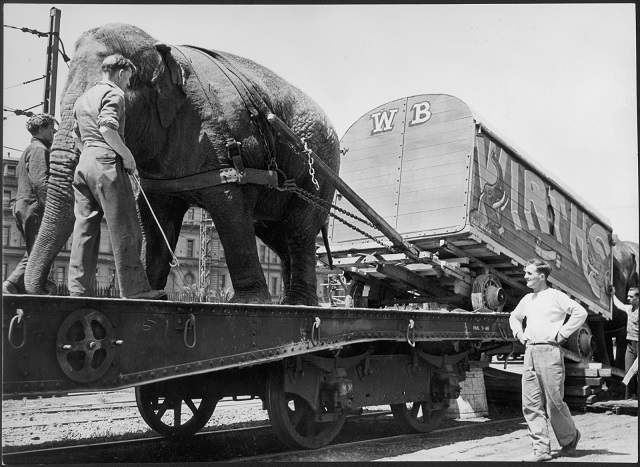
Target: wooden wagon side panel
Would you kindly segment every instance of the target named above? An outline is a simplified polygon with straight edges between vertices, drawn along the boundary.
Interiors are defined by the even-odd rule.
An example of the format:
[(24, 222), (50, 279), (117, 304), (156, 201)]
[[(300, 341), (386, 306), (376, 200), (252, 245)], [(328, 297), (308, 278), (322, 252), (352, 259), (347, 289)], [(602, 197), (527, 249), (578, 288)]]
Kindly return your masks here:
[(460, 230), (466, 225), (468, 189), (468, 169), (473, 151), (474, 122), (469, 109), (462, 101), (447, 95), (417, 96), (408, 99), (403, 152), (397, 222), (397, 230), (410, 239), (423, 237), (436, 234), (449, 234)]
[[(347, 150), (341, 162), (340, 177), (395, 229), (407, 239), (421, 239), (427, 236), (458, 232), (466, 227), (468, 208), (469, 166), (473, 152), (474, 138), (474, 121), (470, 110), (462, 101), (448, 95), (419, 95), (387, 103), (365, 114), (348, 130), (341, 142), (343, 150)], [(362, 235), (332, 219), (330, 227), (332, 244), (357, 244), (366, 240)], [(352, 212), (358, 212), (350, 203), (338, 196), (337, 205)], [(380, 238), (380, 232), (364, 227), (364, 231)]]
[(582, 301), (594, 312), (610, 318), (610, 299), (606, 292), (612, 276), (612, 251), (609, 239), (612, 232), (607, 225), (585, 209), (563, 190), (524, 160), (489, 136), (478, 135), (472, 171), (470, 225), (486, 236), (487, 243), (493, 243), (510, 253), (513, 258), (522, 261), (532, 258), (541, 258), (549, 262), (553, 268), (550, 278), (552, 283)]

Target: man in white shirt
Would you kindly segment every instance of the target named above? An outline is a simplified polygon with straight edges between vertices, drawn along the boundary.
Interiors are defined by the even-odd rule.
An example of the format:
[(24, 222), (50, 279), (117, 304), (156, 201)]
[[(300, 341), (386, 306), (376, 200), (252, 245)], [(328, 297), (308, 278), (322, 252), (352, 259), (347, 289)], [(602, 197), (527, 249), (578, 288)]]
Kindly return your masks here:
[[(547, 422), (550, 422), (555, 435), (562, 448), (559, 454), (567, 456), (574, 455), (580, 436), (567, 405), (563, 400), (564, 392), (565, 369), (562, 351), (560, 347), (586, 320), (587, 312), (582, 306), (558, 290), (550, 288), (547, 281), (552, 269), (549, 264), (539, 259), (531, 259), (525, 267), (526, 285), (534, 291), (526, 295), (511, 314), (509, 322), (514, 335), (526, 346), (522, 379), (522, 402), (524, 415), (533, 447), (533, 454), (522, 460), (533, 462), (552, 460)], [(526, 317), (526, 331), (521, 325)], [(568, 314), (570, 318), (564, 323)]]

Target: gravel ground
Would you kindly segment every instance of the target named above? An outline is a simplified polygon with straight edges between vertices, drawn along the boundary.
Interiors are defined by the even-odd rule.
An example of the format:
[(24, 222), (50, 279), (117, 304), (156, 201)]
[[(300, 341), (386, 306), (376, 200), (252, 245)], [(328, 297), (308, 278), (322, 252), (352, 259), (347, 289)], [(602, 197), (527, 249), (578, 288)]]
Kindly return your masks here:
[[(278, 442), (270, 431), (260, 435), (270, 446), (265, 448), (251, 433), (245, 442), (240, 438), (230, 438), (229, 444), (246, 443), (224, 458), (212, 458), (205, 452), (201, 454), (197, 448), (189, 449), (189, 455), (174, 452), (177, 447), (170, 445), (162, 458), (162, 462), (201, 462), (236, 459), (266, 452), (275, 453), (259, 459), (265, 461), (299, 462), (340, 461), (364, 462), (375, 461), (517, 461), (528, 454), (531, 448), (525, 424), (518, 406), (497, 406), (489, 404), (489, 417), (461, 420), (446, 418), (440, 428), (448, 431), (402, 437), (390, 415), (372, 418), (355, 418), (347, 423), (332, 445), (309, 452), (283, 452), (276, 446)], [(52, 398), (3, 401), (3, 413), (2, 444), (4, 453), (57, 446), (74, 445), (80, 442), (94, 442), (157, 436), (139, 416), (133, 390)], [(611, 411), (595, 413), (574, 411), (573, 416), (582, 435), (577, 458), (557, 458), (558, 444), (552, 439), (552, 451), (556, 456), (552, 462), (606, 463), (638, 463), (638, 428), (637, 415), (615, 415)], [(204, 431), (268, 424), (267, 412), (262, 409), (261, 400), (240, 402), (221, 401)], [(133, 460), (122, 460), (126, 462), (141, 461), (139, 453), (133, 455)], [(389, 439), (367, 442), (364, 440), (385, 437)], [(356, 442), (342, 447), (336, 444)], [(499, 424), (493, 422), (516, 418)], [(151, 456), (149, 462), (159, 462)], [(250, 447), (255, 442), (257, 447)]]
[[(13, 400), (3, 401), (2, 422), (2, 445), (4, 453), (26, 448), (32, 449), (75, 444), (78, 441), (92, 441), (97, 442), (118, 439), (128, 439), (159, 436), (149, 428), (139, 414), (135, 401), (135, 393), (132, 388), (120, 391), (62, 397)], [(218, 405), (207, 425), (202, 431), (269, 424), (267, 411), (261, 410), (262, 404), (259, 400), (233, 403), (225, 400)]]

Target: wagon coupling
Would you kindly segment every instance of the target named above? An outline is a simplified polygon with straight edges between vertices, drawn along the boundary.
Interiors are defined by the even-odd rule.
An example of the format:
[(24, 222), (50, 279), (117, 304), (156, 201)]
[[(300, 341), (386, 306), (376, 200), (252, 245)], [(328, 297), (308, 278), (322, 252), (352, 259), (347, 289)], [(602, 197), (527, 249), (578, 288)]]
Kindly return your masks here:
[(21, 324), (24, 313), (22, 309), (16, 309), (16, 315), (11, 319), (9, 327), (8, 337), (8, 341), (13, 348), (17, 349), (21, 348), (24, 344), (26, 340), (26, 321), (22, 325), (22, 342), (18, 345), (14, 344), (13, 340), (13, 336), (15, 328)]

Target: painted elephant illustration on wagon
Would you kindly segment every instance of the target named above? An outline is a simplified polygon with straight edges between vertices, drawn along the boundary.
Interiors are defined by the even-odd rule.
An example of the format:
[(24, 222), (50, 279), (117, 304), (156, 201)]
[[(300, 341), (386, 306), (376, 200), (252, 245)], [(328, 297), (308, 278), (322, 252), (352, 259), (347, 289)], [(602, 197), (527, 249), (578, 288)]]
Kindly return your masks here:
[[(41, 293), (51, 263), (70, 235), (74, 223), (72, 180), (78, 157), (72, 134), (74, 102), (101, 77), (100, 65), (104, 57), (118, 52), (132, 60), (139, 69), (126, 93), (126, 116), (125, 139), (135, 158), (143, 186), (164, 233), (173, 250), (177, 242), (183, 217), (189, 206), (200, 206), (211, 215), (225, 251), (236, 302), (266, 302), (270, 296), (256, 249), (256, 235), (282, 259), (284, 304), (317, 305), (315, 270), (315, 239), (326, 219), (326, 212), (288, 191), (277, 190), (273, 185), (274, 180), (299, 187), (326, 201), (332, 200), (335, 190), (318, 172), (314, 177), (310, 172), (307, 157), (276, 137), (261, 109), (265, 107), (287, 125), (337, 174), (339, 167), (339, 140), (326, 115), (312, 99), (276, 74), (250, 60), (230, 54), (188, 46), (171, 46), (161, 43), (137, 27), (123, 24), (109, 24), (85, 32), (78, 40), (61, 101), (62, 111), (60, 127), (52, 146), (48, 199), (41, 228), (27, 267), (25, 282), (28, 293)], [(139, 195), (138, 206), (144, 239), (143, 259), (152, 289), (165, 287), (170, 268), (171, 255), (147, 205)]]

